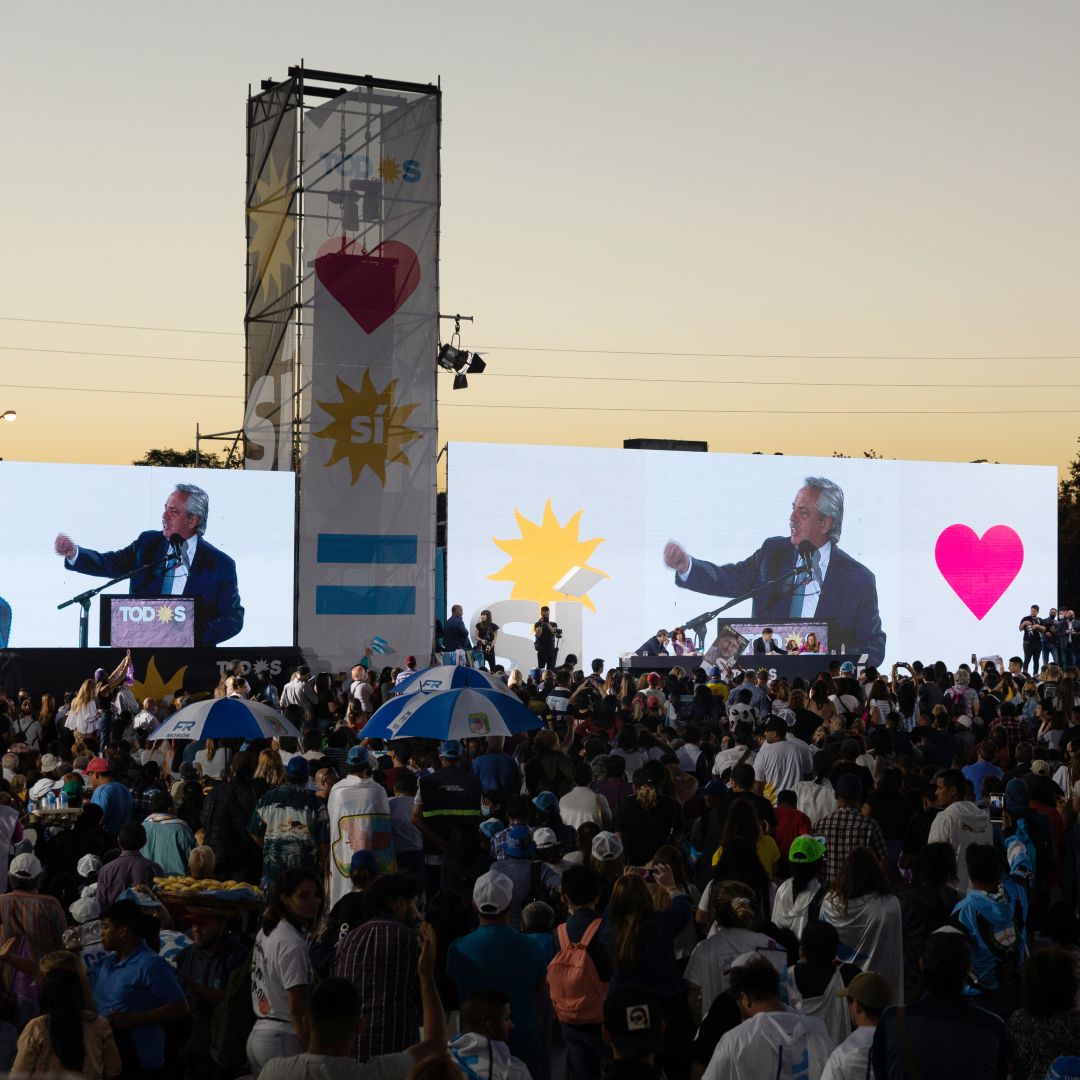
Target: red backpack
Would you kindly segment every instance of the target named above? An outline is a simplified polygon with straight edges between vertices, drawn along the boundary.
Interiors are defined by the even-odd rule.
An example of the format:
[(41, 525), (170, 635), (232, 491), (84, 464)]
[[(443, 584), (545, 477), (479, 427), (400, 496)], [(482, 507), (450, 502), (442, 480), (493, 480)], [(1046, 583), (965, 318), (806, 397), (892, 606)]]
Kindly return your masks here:
[(588, 946), (601, 927), (602, 920), (597, 918), (590, 924), (578, 943), (570, 942), (565, 923), (558, 926), (557, 937), (560, 949), (550, 962), (547, 971), (548, 988), (555, 1016), (562, 1022), (575, 1025), (600, 1024), (603, 1020), (603, 1005), (609, 985), (601, 980), (595, 965), (587, 953)]

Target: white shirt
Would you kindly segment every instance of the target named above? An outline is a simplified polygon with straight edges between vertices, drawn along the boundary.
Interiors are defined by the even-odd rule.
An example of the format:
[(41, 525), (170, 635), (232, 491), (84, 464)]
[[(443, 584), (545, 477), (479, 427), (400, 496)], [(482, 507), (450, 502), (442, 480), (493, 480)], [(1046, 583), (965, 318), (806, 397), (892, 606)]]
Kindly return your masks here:
[(753, 765), (757, 754), (751, 749), (747, 754), (747, 748), (742, 746), (736, 746), (720, 752), (715, 756), (712, 771), (714, 776), (721, 777), (724, 772), (738, 764), (745, 754), (745, 763)]
[(194, 534), (180, 545), (182, 561), (174, 570), (172, 584), (168, 594), (176, 596), (184, 595), (189, 575), (199, 540), (198, 534)]
[(869, 1056), (876, 1028), (872, 1026), (863, 1026), (855, 1029), (832, 1053), (821, 1075), (821, 1080), (866, 1080), (869, 1074)]
[(610, 809), (606, 800), (586, 787), (574, 787), (569, 793), (561, 798), (559, 804), (560, 813), (563, 823), (576, 830), (582, 823), (591, 822), (605, 828), (611, 821)]
[(313, 984), (315, 980), (306, 940), (292, 924), (283, 917), (269, 935), (260, 930), (256, 938), (252, 956), (251, 989), (252, 1004), (257, 1021), (268, 1020), (284, 1021), (286, 1024), (274, 1024), (274, 1030), (293, 1030), (287, 991), (296, 986)]
[(388, 795), (382, 785), (370, 777), (347, 775), (332, 787), (327, 802), (331, 838), (330, 861), (330, 895), (327, 902), (330, 907), (351, 891), (350, 867), (353, 854), (362, 849), (371, 850), (377, 857), (383, 872), (393, 869), (395, 856)]
[(812, 768), (813, 756), (807, 745), (797, 738), (785, 738), (773, 743), (764, 743), (760, 746), (754, 762), (755, 778), (764, 784), (764, 793), (774, 804), (779, 791), (792, 790)]
[(701, 1015), (705, 1017), (718, 995), (728, 989), (732, 964), (741, 955), (752, 952), (769, 961), (783, 978), (787, 969), (787, 955), (784, 948), (765, 934), (746, 928), (718, 928), (716, 933), (695, 946), (685, 971), (686, 981), (701, 988)]

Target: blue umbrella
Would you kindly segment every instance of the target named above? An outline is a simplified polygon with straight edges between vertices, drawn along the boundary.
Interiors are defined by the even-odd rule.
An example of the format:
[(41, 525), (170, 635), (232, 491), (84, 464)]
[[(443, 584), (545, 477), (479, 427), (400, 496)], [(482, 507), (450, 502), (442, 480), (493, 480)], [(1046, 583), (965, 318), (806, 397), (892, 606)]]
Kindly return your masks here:
[(443, 665), (428, 668), (411, 674), (394, 687), (393, 696), (421, 693), (429, 694), (446, 690), (467, 687), (500, 691), (517, 698), (502, 680), (482, 670), (458, 665)]
[(166, 721), (148, 737), (152, 740), (175, 739), (179, 740), (224, 739), (262, 739), (274, 737), (299, 737), (301, 733), (274, 709), (260, 702), (236, 697), (226, 697), (197, 702), (182, 709)]
[(463, 687), (430, 694), (416, 693), (395, 698), (379, 708), (361, 732), (361, 737), (388, 740), (407, 738), (422, 738), (442, 740), (476, 738), (490, 735), (507, 736), (543, 726), (543, 721), (522, 704), (514, 694), (485, 688)]

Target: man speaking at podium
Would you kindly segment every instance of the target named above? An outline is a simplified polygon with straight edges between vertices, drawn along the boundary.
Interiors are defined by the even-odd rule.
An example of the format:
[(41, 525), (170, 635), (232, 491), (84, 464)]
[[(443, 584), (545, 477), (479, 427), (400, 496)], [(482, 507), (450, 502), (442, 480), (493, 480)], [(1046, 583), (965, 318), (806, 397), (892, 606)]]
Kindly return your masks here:
[[(145, 531), (124, 549), (102, 553), (79, 547), (63, 532), (55, 538), (55, 551), (64, 557), (66, 568), (92, 576), (113, 578), (140, 568), (130, 580), (129, 594), (134, 597), (189, 596), (197, 600), (196, 643), (202, 646), (215, 646), (235, 636), (243, 628), (244, 610), (240, 602), (234, 560), (204, 540), (209, 507), (208, 494), (196, 485), (177, 484), (165, 503), (161, 531)], [(172, 547), (179, 551), (182, 563), (174, 568), (163, 562)]]
[(752, 618), (777, 622), (790, 618), (832, 619), (836, 637), (830, 641), (830, 652), (867, 653), (867, 663), (878, 667), (884, 659), (886, 637), (881, 625), (874, 573), (838, 548), (844, 510), (844, 491), (831, 480), (809, 476), (795, 496), (789, 520), (788, 536), (770, 536), (752, 556), (738, 563), (718, 565), (693, 557), (679, 544), (670, 540), (664, 548), (664, 562), (676, 572), (676, 585), (698, 592), (723, 597), (741, 596), (778, 578), (782, 579), (753, 596)]

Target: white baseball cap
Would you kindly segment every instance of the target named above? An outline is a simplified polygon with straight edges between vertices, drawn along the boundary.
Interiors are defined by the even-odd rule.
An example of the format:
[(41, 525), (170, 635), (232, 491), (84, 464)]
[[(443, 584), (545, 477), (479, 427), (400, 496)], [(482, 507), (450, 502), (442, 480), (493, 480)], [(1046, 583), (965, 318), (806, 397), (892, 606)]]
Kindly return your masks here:
[(92, 854), (86, 854), (79, 859), (77, 866), (77, 872), (80, 877), (88, 877), (93, 873), (100, 871), (102, 864), (100, 857)]
[(26, 879), (33, 879), (39, 877), (42, 873), (42, 864), (33, 854), (24, 852), (11, 860), (9, 867), (9, 877), (14, 877)]
[(613, 861), (621, 857), (623, 853), (623, 843), (617, 834), (607, 831), (602, 831), (595, 836), (592, 843), (591, 853), (593, 857), (602, 862)]
[(548, 827), (543, 827), (535, 830), (533, 834), (533, 841), (537, 849), (546, 849), (559, 846), (559, 842), (558, 838), (554, 830)]
[(489, 916), (499, 915), (511, 906), (513, 895), (513, 884), (507, 876), (496, 871), (489, 871), (476, 879), (473, 891), (473, 901), (478, 913)]

